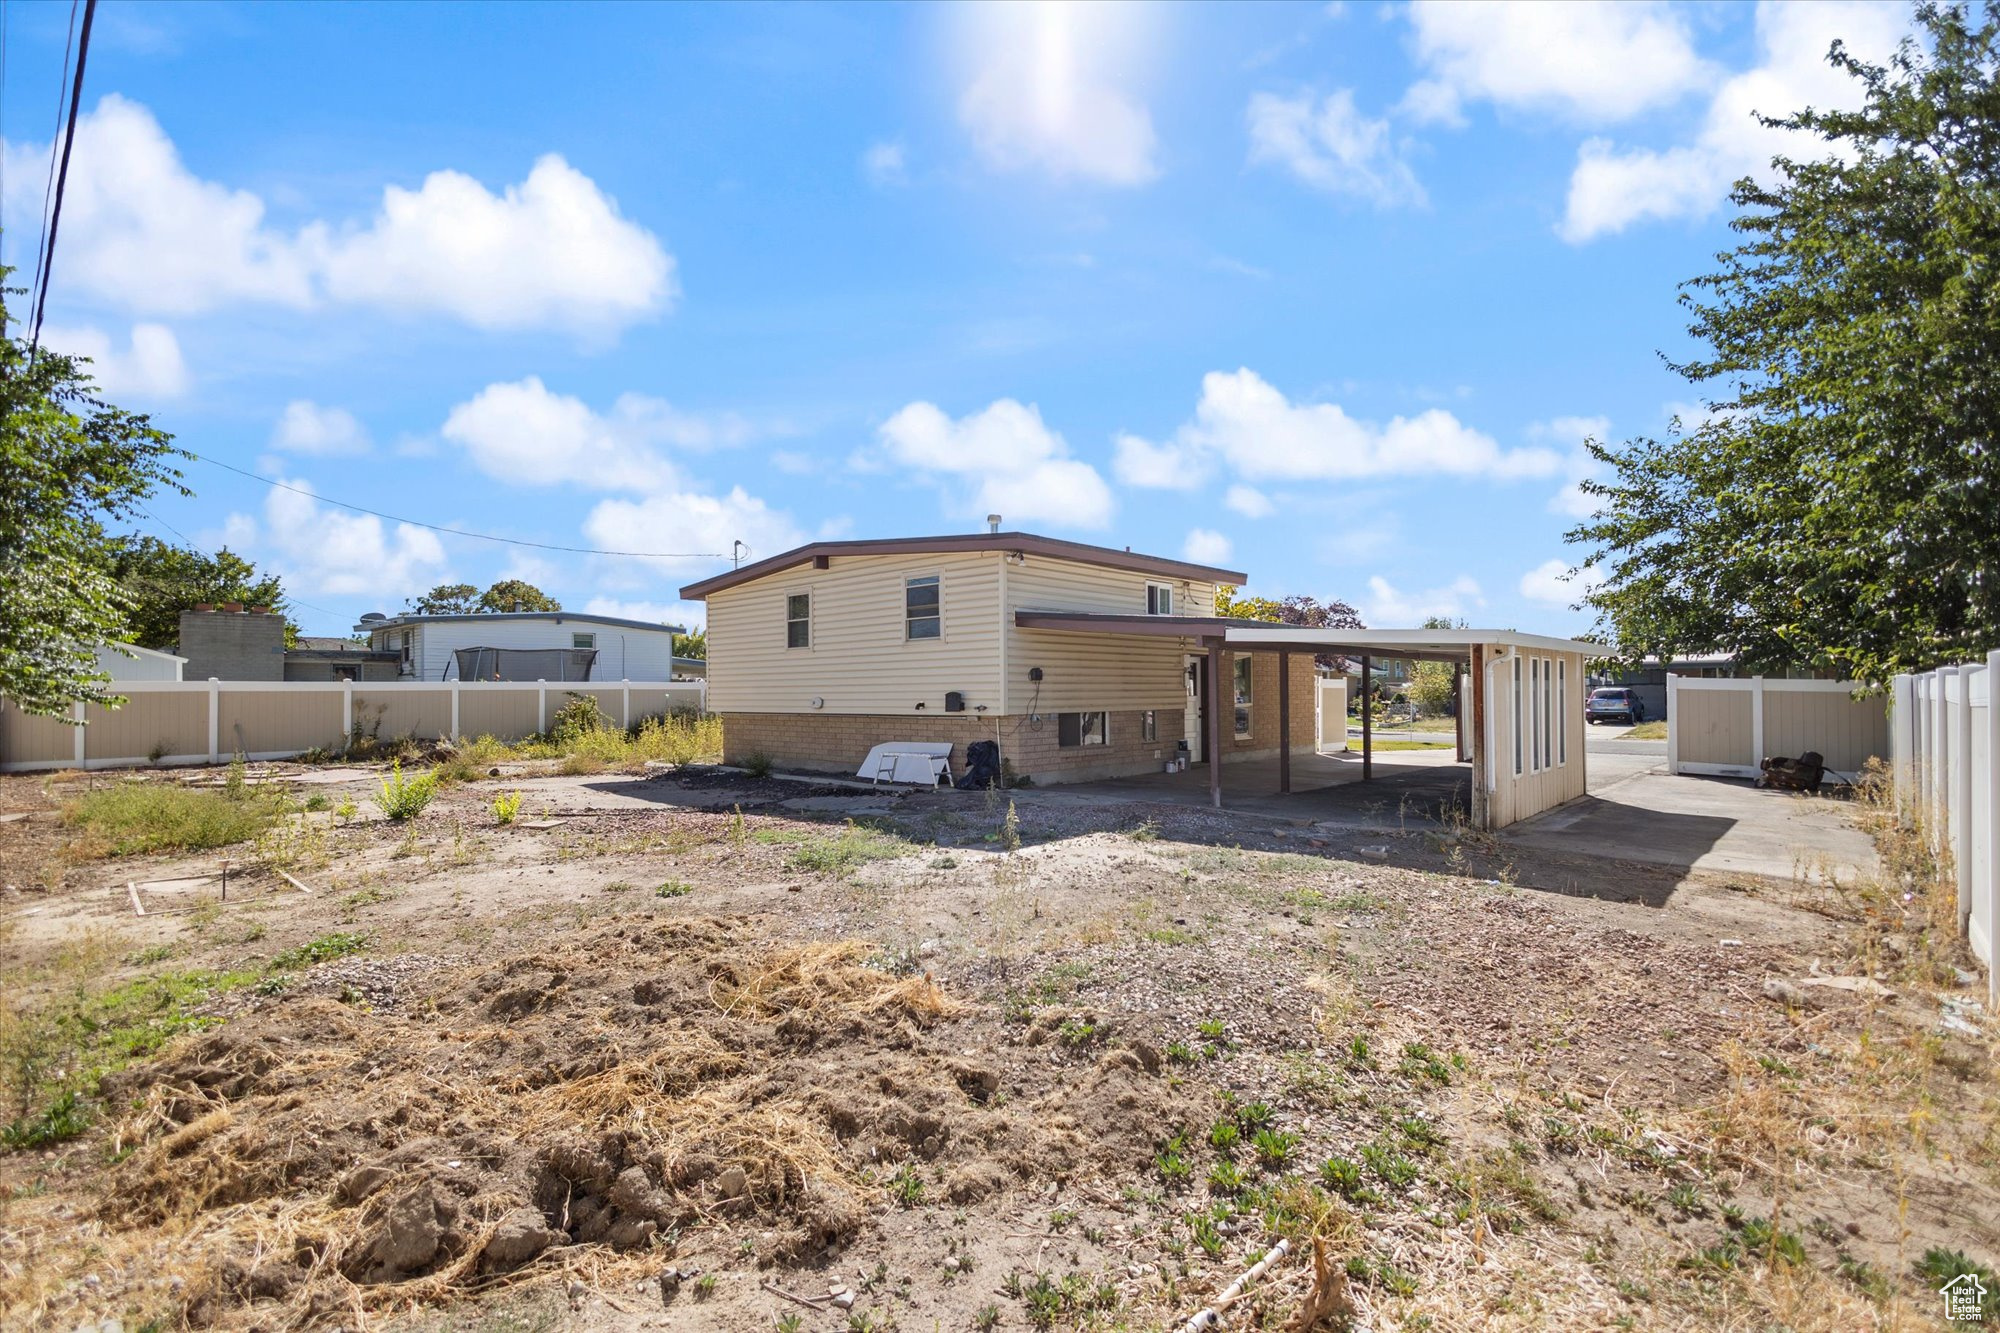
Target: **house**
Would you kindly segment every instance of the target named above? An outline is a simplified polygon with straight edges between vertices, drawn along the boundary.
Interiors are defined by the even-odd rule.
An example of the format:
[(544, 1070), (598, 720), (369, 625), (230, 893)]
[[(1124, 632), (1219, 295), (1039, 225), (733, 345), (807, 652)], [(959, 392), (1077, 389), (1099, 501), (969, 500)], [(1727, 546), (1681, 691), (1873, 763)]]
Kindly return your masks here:
[(108, 676), (113, 683), (143, 681), (181, 681), (187, 659), (176, 655), (127, 643), (101, 645), (96, 651), (97, 669)]
[(372, 650), (366, 643), (349, 638), (299, 635), (284, 655), (283, 672), (285, 681), (336, 682), (384, 682), (400, 678), (401, 665), (399, 653)]
[[(812, 543), (683, 587), (681, 597), (706, 602), (710, 708), (723, 715), (725, 761), (762, 757), (792, 769), (854, 773), (876, 744), (950, 744), (958, 756), (971, 741), (994, 740), (1012, 772), (1046, 784), (1160, 772), (1177, 757), (1205, 766), (1211, 803), (1222, 805), (1223, 768), (1239, 761), (1276, 757), (1278, 792), (1292, 792), (1292, 750), (1315, 745), (1315, 655), (1356, 657), (1370, 680), (1375, 661), (1393, 659), (1454, 663), (1467, 690), (1472, 816), (1483, 827), (1501, 827), (1584, 794), (1583, 680), (1593, 644), (1502, 629), (1331, 629), (1216, 617), (1215, 588), (1247, 581), (1242, 572), (997, 528), (983, 534)], [(1372, 774), (1372, 753), (1365, 742), (1357, 761), (1364, 781)]]
[(426, 615), (369, 613), (354, 629), (366, 637), (370, 651), (393, 655), (399, 678), (419, 680), (669, 681), (675, 678), (674, 634), (684, 632), (681, 626), (575, 612), (561, 611)]

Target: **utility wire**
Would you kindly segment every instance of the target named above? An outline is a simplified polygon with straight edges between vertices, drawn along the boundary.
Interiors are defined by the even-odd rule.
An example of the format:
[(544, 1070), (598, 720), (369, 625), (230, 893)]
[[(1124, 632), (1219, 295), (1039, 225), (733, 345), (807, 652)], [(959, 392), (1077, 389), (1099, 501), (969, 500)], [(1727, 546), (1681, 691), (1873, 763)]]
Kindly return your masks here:
[(668, 553), (607, 550), (538, 542), (483, 533), (411, 519), (339, 500), (195, 453), (187, 450), (190, 457), (278, 489), (289, 491), (333, 506), (399, 523), (456, 536), (502, 544), (568, 553), (633, 558), (672, 559), (721, 559), (729, 557), (717, 552), (685, 553)]
[(32, 322), (34, 293), (40, 289), (43, 258), (46, 245), (49, 206), (51, 202), (56, 164), (56, 134), (64, 119), (65, 102), (69, 85), (69, 61), (76, 28), (76, 0), (72, 0), (62, 65), (58, 85), (58, 101), (51, 129), (49, 159), (43, 197), (38, 219), (40, 228), (35, 241), (34, 266), (28, 291), (30, 299), (28, 318)]
[(61, 165), (56, 182), (53, 204), (49, 217), (46, 253), (41, 272), (41, 290), (36, 304), (30, 349), (31, 359), (37, 350), (52, 275), (53, 255), (56, 244), (63, 198), (73, 145), (86, 67), (88, 47), (97, 0), (86, 0), (81, 32), (77, 45), (76, 59), (61, 157)]

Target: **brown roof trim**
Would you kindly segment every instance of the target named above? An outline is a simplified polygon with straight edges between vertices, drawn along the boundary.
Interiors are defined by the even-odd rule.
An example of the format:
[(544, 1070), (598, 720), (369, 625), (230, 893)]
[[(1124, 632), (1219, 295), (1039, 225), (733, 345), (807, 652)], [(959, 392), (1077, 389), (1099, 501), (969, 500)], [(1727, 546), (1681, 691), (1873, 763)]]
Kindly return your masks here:
[(1007, 532), (885, 539), (815, 542), (753, 563), (736, 570), (684, 586), (679, 593), (683, 599), (694, 600), (807, 563), (823, 569), (823, 562), (838, 557), (999, 551), (1022, 553), (1172, 578), (1236, 585), (1248, 581), (1245, 573), (1132, 552), (1018, 532)]

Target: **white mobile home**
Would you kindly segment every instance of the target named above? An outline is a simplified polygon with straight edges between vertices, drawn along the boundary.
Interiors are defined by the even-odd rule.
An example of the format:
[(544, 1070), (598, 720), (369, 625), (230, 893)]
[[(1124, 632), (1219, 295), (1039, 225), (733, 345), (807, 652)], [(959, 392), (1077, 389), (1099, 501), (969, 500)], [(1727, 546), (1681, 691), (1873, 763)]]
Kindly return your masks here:
[(561, 611), (438, 615), (364, 616), (355, 631), (368, 637), (370, 650), (398, 654), (401, 678), (421, 681), (470, 680), (603, 680), (668, 681), (674, 678), (673, 638), (682, 626)]

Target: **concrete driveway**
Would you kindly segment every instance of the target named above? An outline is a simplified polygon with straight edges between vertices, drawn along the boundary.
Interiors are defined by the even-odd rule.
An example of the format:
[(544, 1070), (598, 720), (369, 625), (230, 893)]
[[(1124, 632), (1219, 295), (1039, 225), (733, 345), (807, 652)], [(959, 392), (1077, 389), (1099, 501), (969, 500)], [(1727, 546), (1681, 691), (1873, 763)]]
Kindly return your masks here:
[(1589, 795), (1501, 832), (1505, 840), (1527, 848), (1710, 872), (1751, 874), (1778, 879), (1835, 877), (1848, 882), (1878, 867), (1872, 840), (1854, 824), (1852, 802), (1755, 788), (1746, 780), (1668, 774), (1664, 742), (1592, 740), (1589, 744)]

